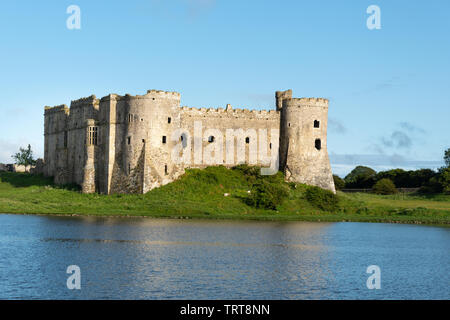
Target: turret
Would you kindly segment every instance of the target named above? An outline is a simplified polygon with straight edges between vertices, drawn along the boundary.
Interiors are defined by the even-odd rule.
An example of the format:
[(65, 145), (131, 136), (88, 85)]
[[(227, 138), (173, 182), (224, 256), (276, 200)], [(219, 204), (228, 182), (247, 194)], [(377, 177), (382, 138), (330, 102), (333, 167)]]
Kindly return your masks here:
[(288, 89), (290, 90), (282, 91), (276, 91), (275, 95), (276, 101), (276, 110), (279, 111), (281, 110), (283, 102), (284, 99), (288, 99), (292, 98), (292, 90)]
[(317, 186), (335, 192), (335, 188), (327, 150), (327, 129), (328, 107), (328, 100), (320, 98), (288, 98), (283, 100), (281, 111), (280, 128), (280, 168), (285, 174), (287, 180)]

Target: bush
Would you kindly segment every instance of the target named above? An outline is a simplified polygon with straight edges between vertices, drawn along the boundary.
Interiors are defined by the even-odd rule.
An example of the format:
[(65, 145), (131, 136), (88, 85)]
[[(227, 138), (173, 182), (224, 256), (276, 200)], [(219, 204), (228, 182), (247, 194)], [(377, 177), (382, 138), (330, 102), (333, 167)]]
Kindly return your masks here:
[(337, 196), (333, 192), (319, 188), (320, 187), (309, 186), (306, 190), (305, 195), (306, 199), (314, 206), (320, 209), (327, 211), (333, 212), (338, 210), (339, 206), (339, 200)]
[(333, 175), (334, 184), (336, 189), (337, 190), (341, 190), (345, 188), (345, 181), (343, 179), (336, 175)]
[(288, 191), (287, 187), (281, 184), (271, 183), (267, 180), (261, 179), (254, 184), (250, 195), (247, 199), (247, 204), (253, 206), (257, 208), (261, 208), (275, 210), (277, 206), (281, 204), (288, 195)]
[(373, 186), (373, 192), (377, 194), (386, 195), (394, 194), (398, 193), (394, 183), (389, 179), (385, 178), (384, 178), (380, 180)]

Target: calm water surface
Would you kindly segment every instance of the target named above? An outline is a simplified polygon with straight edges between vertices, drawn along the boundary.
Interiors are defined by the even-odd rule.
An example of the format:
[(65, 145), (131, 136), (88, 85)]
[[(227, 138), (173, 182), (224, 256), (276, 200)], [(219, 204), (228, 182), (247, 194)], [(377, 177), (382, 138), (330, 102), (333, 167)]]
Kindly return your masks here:
[[(408, 225), (355, 223), (259, 222), (244, 222), (160, 220), (137, 218), (103, 218), (0, 215), (0, 299), (225, 299), (450, 299), (450, 228)], [(81, 269), (82, 290), (68, 290), (66, 268), (70, 265), (78, 265)], [(368, 290), (366, 267), (377, 264), (381, 269), (381, 290)]]

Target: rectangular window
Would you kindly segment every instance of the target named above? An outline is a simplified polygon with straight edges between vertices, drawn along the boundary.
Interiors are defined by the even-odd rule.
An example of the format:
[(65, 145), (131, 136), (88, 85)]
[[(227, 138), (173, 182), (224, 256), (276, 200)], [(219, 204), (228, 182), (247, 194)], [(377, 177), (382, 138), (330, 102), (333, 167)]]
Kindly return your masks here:
[(166, 136), (163, 136), (162, 139), (162, 143), (165, 144), (166, 142)]
[(171, 117), (168, 117), (168, 122), (170, 125), (171, 121)]
[(98, 145), (98, 127), (96, 126), (89, 126), (88, 129), (88, 145), (94, 145), (94, 146)]
[(127, 144), (130, 145), (131, 143), (131, 137), (127, 137)]
[(168, 167), (169, 166), (165, 165), (165, 175), (168, 175)]

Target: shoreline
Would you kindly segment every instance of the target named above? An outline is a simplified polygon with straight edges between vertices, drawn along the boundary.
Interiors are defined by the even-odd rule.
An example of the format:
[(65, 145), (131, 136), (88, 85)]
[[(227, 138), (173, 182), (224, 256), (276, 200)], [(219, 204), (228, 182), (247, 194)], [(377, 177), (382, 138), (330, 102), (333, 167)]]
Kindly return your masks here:
[[(178, 180), (144, 194), (120, 194), (104, 195), (95, 193), (85, 194), (69, 187), (54, 185), (51, 178), (28, 174), (0, 173), (0, 213), (15, 214), (79, 217), (130, 217), (176, 219), (181, 220), (190, 219), (244, 221), (276, 221), (347, 222), (385, 223), (444, 226), (450, 226), (450, 195), (437, 194), (433, 195), (394, 195), (386, 196), (358, 193), (347, 194), (339, 191), (334, 195), (319, 188), (300, 184), (286, 183), (281, 174), (264, 178), (252, 175), (251, 168), (230, 169), (219, 167), (209, 167), (205, 169), (189, 170)], [(255, 199), (263, 199), (268, 201), (269, 207), (255, 206)], [(254, 185), (256, 179), (264, 181), (266, 189), (256, 189)], [(249, 195), (248, 190), (255, 190), (256, 198)], [(280, 193), (277, 199), (271, 195), (276, 192)]]
[(419, 219), (403, 220), (376, 218), (369, 218), (353, 219), (349, 218), (345, 219), (341, 219), (337, 217), (334, 219), (327, 219), (327, 217), (321, 216), (312, 216), (296, 217), (282, 216), (275, 218), (257, 216), (253, 217), (240, 217), (227, 216), (229, 217), (211, 216), (184, 215), (177, 216), (163, 215), (159, 216), (151, 215), (139, 215), (119, 214), (115, 215), (107, 214), (98, 214), (48, 213), (25, 213), (1, 212), (0, 215), (21, 215), (25, 216), (72, 217), (105, 218), (121, 218), (126, 219), (130, 218), (151, 219), (186, 220), (200, 221), (203, 220), (211, 221), (215, 220), (224, 221), (241, 221), (246, 222), (250, 221), (257, 222), (306, 222), (329, 223), (349, 222), (356, 223), (379, 223), (394, 224), (417, 225), (441, 227), (450, 227), (450, 221), (446, 223), (439, 223), (424, 221)]

